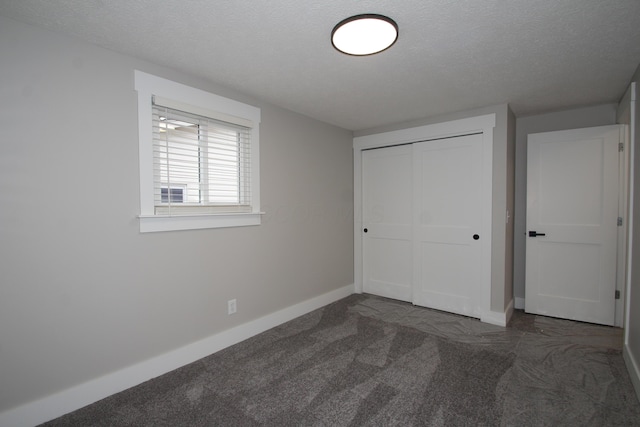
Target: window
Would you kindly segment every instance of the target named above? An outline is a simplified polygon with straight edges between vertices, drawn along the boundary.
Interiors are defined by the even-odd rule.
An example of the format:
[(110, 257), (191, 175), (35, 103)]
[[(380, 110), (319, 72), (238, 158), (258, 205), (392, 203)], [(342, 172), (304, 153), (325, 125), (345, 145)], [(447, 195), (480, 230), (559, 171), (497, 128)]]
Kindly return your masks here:
[(168, 187), (161, 187), (161, 204), (169, 204), (184, 203), (184, 188)]
[(250, 128), (219, 121), (203, 116), (180, 111), (161, 105), (171, 103), (154, 97), (152, 110), (153, 120), (154, 200), (155, 213), (164, 215), (192, 213), (251, 212), (251, 207), (251, 159)]
[(260, 110), (248, 105), (140, 72), (135, 72), (135, 85), (138, 95), (141, 212), (140, 217), (140, 231), (145, 232), (255, 225), (260, 224), (258, 143), (259, 133)]

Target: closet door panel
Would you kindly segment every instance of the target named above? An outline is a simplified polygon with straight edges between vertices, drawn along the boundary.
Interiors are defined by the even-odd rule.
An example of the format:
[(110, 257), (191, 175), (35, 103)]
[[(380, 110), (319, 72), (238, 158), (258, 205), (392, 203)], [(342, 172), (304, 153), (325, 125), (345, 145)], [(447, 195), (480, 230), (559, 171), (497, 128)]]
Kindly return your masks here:
[(414, 232), (413, 247), (413, 303), (418, 305), (466, 315), (476, 315), (480, 294), (481, 261), (482, 167), (482, 135), (478, 134), (413, 144), (413, 177), (414, 191), (413, 228)]
[(412, 150), (410, 144), (362, 151), (363, 215), (362, 243), (363, 247), (363, 292), (410, 302), (412, 298), (412, 252), (413, 248), (412, 217)]

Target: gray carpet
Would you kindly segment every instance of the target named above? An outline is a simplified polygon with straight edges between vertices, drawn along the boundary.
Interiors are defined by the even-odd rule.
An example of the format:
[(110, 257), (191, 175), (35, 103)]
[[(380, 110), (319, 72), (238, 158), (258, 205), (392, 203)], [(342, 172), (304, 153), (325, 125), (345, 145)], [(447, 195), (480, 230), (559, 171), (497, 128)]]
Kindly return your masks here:
[(213, 355), (45, 424), (49, 426), (391, 426), (499, 426), (640, 426), (640, 408), (621, 355), (622, 333), (619, 329), (516, 313), (509, 328), (494, 327), (469, 318), (416, 307), (409, 304), (367, 295), (354, 295), (294, 320)]

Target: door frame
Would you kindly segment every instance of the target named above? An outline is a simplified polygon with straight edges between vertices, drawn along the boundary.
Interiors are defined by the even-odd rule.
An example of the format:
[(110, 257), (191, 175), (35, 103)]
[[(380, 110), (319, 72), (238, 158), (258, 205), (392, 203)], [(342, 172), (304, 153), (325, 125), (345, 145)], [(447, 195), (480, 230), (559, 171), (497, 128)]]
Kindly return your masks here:
[(622, 127), (621, 132), (622, 150), (620, 158), (619, 175), (619, 196), (618, 209), (619, 215), (622, 219), (622, 224), (618, 229), (617, 265), (616, 289), (620, 293), (620, 298), (615, 300), (615, 319), (614, 326), (622, 328), (626, 325), (625, 314), (625, 309), (627, 298), (627, 287), (628, 273), (627, 269), (628, 255), (629, 233), (631, 229), (632, 216), (629, 210), (630, 204), (630, 179), (631, 175), (630, 162), (630, 156), (632, 148), (629, 142), (629, 126), (622, 123), (617, 124)]
[(631, 295), (633, 264), (632, 251), (634, 227), (633, 215), (634, 199), (634, 177), (636, 173), (634, 159), (636, 147), (632, 140), (637, 129), (636, 113), (637, 82), (631, 82), (622, 98), (618, 104), (616, 114), (616, 123), (624, 127), (624, 148), (622, 164), (624, 171), (621, 175), (621, 200), (620, 211), (623, 218), (623, 225), (619, 231), (619, 261), (618, 268), (623, 269), (616, 284), (616, 290), (620, 291), (621, 297), (616, 303), (615, 326), (624, 327), (625, 339), (625, 345), (628, 341), (628, 330)]
[(491, 280), (492, 220), (493, 168), (493, 134), (496, 123), (496, 114), (489, 114), (480, 116), (403, 129), (358, 137), (353, 138), (354, 162), (354, 289), (356, 293), (363, 293), (362, 191), (362, 150), (441, 139), (479, 133), (483, 134), (482, 173), (482, 200), (487, 202), (482, 205), (482, 224), (481, 235), (488, 237), (482, 239), (482, 271), (480, 279), (480, 298), (474, 310), (475, 316), (484, 322), (505, 326), (507, 321), (505, 313), (491, 312), (491, 300), (492, 284)]

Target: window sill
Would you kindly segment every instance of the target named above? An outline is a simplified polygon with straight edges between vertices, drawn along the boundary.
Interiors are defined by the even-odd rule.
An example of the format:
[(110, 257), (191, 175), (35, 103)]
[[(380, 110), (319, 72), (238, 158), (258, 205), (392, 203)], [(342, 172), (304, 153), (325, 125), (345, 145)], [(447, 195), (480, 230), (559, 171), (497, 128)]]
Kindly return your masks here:
[(249, 226), (261, 225), (261, 216), (265, 213), (244, 213), (222, 214), (188, 215), (175, 216), (157, 215), (139, 215), (140, 225), (140, 233), (203, 229)]

